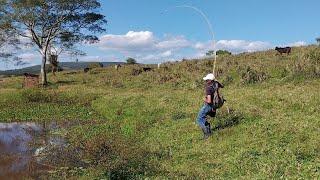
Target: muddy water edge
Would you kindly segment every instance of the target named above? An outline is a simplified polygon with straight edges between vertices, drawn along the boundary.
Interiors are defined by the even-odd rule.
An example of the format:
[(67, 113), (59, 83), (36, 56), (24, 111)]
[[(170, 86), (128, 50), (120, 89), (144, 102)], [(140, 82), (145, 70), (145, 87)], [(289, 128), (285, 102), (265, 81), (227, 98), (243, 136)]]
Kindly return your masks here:
[[(16, 122), (12, 123), (0, 123), (0, 179), (12, 179), (48, 177), (49, 172), (55, 171), (57, 167), (67, 163), (73, 163), (77, 166), (86, 166), (76, 157), (72, 157), (78, 154), (73, 150), (73, 155), (68, 154), (69, 148), (66, 138), (63, 133), (59, 133), (62, 129), (69, 128), (64, 124), (59, 124), (56, 122), (45, 123)], [(65, 162), (69, 160), (73, 162)]]

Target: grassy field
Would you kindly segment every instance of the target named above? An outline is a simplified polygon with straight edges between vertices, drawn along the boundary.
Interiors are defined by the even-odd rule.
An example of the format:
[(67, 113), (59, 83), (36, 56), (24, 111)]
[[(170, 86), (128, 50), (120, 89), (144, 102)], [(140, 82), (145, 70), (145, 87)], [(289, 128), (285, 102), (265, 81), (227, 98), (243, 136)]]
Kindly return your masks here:
[(166, 63), (162, 68), (147, 72), (141, 72), (141, 65), (128, 65), (116, 70), (112, 67), (95, 69), (86, 74), (82, 72), (73, 73), (60, 71), (55, 78), (49, 75), (50, 85), (44, 89), (21, 89), (22, 77), (6, 78), (0, 81), (0, 120), (4, 122), (21, 121), (43, 121), (80, 122), (66, 130), (66, 134), (73, 148), (81, 149), (81, 158), (77, 160), (86, 163), (85, 167), (80, 167), (67, 161), (56, 165), (60, 167), (48, 174), (52, 178), (102, 178), (169, 179), (173, 178), (188, 179), (281, 179), (320, 179), (320, 49), (315, 46), (293, 48), (293, 54), (280, 56), (273, 51), (260, 52), (218, 57), (217, 70), (219, 79), (225, 86), (223, 93), (228, 102), (218, 112), (217, 117), (210, 120), (213, 125), (213, 135), (206, 141), (201, 140), (202, 134), (195, 121), (198, 111), (202, 104), (204, 83), (201, 78), (212, 70), (212, 60), (191, 60), (174, 63)]

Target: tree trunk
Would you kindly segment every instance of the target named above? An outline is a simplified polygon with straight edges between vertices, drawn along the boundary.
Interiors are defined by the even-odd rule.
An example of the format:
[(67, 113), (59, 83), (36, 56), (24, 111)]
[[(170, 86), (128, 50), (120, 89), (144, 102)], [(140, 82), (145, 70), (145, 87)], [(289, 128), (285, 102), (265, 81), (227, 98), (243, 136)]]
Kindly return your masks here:
[(46, 68), (46, 53), (45, 53), (43, 54), (42, 55), (41, 73), (41, 84), (42, 86), (46, 86), (47, 84)]

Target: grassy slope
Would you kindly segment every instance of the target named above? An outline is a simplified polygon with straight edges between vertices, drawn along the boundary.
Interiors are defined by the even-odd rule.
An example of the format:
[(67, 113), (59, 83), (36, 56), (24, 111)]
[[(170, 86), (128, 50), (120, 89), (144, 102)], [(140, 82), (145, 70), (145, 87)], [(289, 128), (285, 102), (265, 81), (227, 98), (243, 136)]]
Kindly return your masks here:
[[(71, 74), (59, 73), (57, 78), (47, 90), (24, 90), (20, 88), (21, 78), (4, 79), (0, 84), (0, 120), (5, 121), (79, 120), (85, 122), (80, 126), (76, 126), (70, 129), (68, 135), (72, 144), (83, 149), (83, 158), (91, 164), (85, 169), (69, 172), (69, 176), (84, 177), (108, 177), (163, 178), (184, 177), (193, 178), (279, 178), (283, 177), (298, 178), (318, 178), (320, 174), (320, 144), (319, 140), (320, 132), (320, 51), (316, 47), (295, 48), (290, 56), (275, 56), (273, 51), (218, 57), (218, 68), (219, 78), (226, 86), (223, 92), (227, 100), (226, 106), (219, 111), (217, 117), (211, 120), (215, 128), (214, 135), (207, 141), (200, 140), (201, 134), (195, 122), (197, 112), (202, 104), (203, 83), (200, 78), (211, 70), (212, 64), (211, 60), (195, 61), (188, 61), (172, 64), (167, 64), (165, 68), (137, 75), (133, 75), (138, 66), (129, 66), (116, 71), (111, 67), (104, 69), (96, 69), (87, 74)], [(231, 108), (231, 114), (227, 113), (226, 107)]]

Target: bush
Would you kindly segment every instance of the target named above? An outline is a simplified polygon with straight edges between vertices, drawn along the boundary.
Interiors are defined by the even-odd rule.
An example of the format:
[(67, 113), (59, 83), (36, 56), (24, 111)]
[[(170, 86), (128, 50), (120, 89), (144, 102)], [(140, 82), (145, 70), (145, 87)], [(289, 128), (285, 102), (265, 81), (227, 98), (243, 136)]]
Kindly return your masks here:
[(307, 52), (298, 60), (293, 63), (291, 70), (291, 75), (294, 77), (298, 76), (299, 77), (301, 76), (311, 78), (316, 78), (320, 77), (320, 48), (316, 47)]
[(265, 72), (261, 71), (259, 71), (248, 66), (247, 66), (243, 72), (242, 71), (241, 79), (242, 83), (249, 84), (251, 84), (264, 81), (267, 79), (267, 74)]

